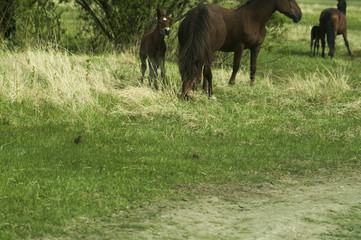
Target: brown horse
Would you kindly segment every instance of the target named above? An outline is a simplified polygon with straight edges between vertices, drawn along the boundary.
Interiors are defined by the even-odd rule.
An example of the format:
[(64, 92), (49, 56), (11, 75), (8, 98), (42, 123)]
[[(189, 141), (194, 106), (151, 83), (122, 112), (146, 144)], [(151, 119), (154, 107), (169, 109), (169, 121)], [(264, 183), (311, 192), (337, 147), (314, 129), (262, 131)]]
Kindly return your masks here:
[(140, 78), (142, 84), (143, 82), (144, 75), (147, 68), (146, 60), (148, 56), (149, 74), (149, 87), (153, 79), (154, 81), (154, 85), (157, 90), (158, 88), (157, 81), (158, 71), (159, 65), (161, 69), (161, 74), (164, 86), (165, 82), (165, 59), (166, 45), (164, 40), (164, 36), (170, 34), (170, 29), (169, 24), (172, 18), (164, 15), (158, 8), (157, 10), (157, 17), (158, 21), (155, 30), (146, 30), (141, 40), (140, 50), (141, 68), (142, 77)]
[(236, 75), (239, 68), (242, 52), (246, 49), (250, 49), (251, 53), (251, 85), (254, 85), (254, 81), (256, 69), (256, 60), (266, 33), (265, 25), (276, 10), (293, 19), (294, 22), (299, 22), (302, 17), (302, 13), (298, 5), (295, 0), (251, 0), (234, 10), (214, 5), (202, 5), (190, 10), (180, 25), (178, 33), (179, 45), (179, 68), (183, 83), (182, 88), (182, 93), (186, 99), (188, 93), (195, 84), (195, 77), (199, 83), (203, 65), (203, 89), (208, 92), (209, 96), (213, 96), (211, 64), (214, 58), (215, 51), (234, 52), (233, 72), (228, 84), (234, 84)]
[(349, 45), (347, 38), (347, 33), (346, 10), (346, 4), (345, 0), (338, 0), (338, 9), (333, 8), (329, 8), (322, 11), (320, 15), (320, 21), (319, 25), (320, 29), (320, 36), (322, 48), (322, 57), (325, 57), (324, 50), (325, 52), (325, 36), (327, 33), (327, 42), (329, 49), (328, 55), (332, 57), (334, 56), (335, 48), (335, 42), (336, 36), (342, 34), (344, 39), (345, 44), (348, 50), (348, 54), (352, 57), (353, 56), (350, 50)]
[[(318, 55), (319, 47), (319, 26), (313, 26), (311, 30), (311, 39), (310, 48), (311, 46), (310, 56), (315, 56), (316, 49), (317, 47), (317, 53)], [(313, 50), (313, 55), (312, 52), (312, 48)]]

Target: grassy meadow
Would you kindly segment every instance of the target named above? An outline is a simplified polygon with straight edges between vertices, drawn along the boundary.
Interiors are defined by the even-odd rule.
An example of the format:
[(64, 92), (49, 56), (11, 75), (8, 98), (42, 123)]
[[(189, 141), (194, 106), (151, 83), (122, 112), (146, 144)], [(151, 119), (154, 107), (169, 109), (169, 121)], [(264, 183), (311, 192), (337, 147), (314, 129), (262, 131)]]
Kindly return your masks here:
[[(299, 1), (304, 17), (298, 25), (288, 19), (282, 37), (268, 36), (259, 56), (255, 87), (249, 87), (249, 51), (245, 52), (235, 86), (227, 85), (232, 69), (226, 62), (213, 69), (214, 88), (216, 100), (211, 100), (199, 90), (187, 102), (180, 98), (181, 82), (176, 61), (167, 61), (166, 66), (170, 86), (160, 92), (139, 83), (140, 69), (137, 46), (124, 52), (93, 55), (72, 54), (63, 50), (31, 49), (16, 52), (1, 48), (0, 53), (0, 239), (48, 238), (69, 236), (69, 226), (80, 222), (77, 231), (86, 235), (88, 231), (87, 220), (108, 218), (122, 211), (129, 211), (167, 199), (181, 199), (184, 192), (177, 191), (181, 187), (201, 184), (252, 183), (276, 180), (285, 176), (289, 177), (340, 174), (359, 170), (361, 157), (361, 19), (359, 15), (361, 2), (349, 0), (347, 9), (348, 33), (353, 59), (348, 56), (341, 35), (337, 39), (335, 58), (310, 57), (309, 34), (311, 27), (318, 23), (319, 14), (325, 7), (336, 6), (336, 1)], [(80, 144), (73, 143), (79, 134), (84, 139)]]

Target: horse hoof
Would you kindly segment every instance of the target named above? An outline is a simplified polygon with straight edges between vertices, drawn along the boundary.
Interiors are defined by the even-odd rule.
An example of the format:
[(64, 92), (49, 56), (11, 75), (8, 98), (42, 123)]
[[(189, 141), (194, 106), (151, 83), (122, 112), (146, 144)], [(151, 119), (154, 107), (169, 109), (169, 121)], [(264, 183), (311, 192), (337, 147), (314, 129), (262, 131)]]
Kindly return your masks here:
[(213, 95), (209, 97), (210, 100), (215, 101), (218, 99)]
[(235, 81), (229, 81), (229, 85), (235, 85)]

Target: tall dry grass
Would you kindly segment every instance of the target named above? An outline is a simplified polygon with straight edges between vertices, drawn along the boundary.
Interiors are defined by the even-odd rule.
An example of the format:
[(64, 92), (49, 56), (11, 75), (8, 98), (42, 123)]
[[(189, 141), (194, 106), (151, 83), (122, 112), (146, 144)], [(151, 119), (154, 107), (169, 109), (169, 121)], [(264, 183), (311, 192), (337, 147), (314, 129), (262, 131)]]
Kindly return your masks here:
[[(0, 56), (0, 61), (4, 64), (0, 65), (0, 95), (9, 102), (29, 100), (38, 105), (44, 102), (50, 103), (63, 109), (75, 112), (86, 107), (106, 108), (111, 109), (109, 113), (139, 114), (143, 115), (172, 112), (183, 112), (188, 110), (182, 108), (180, 96), (181, 84), (177, 64), (168, 61), (166, 66), (169, 85), (160, 92), (146, 86), (149, 84), (140, 85), (139, 80), (140, 74), (139, 61), (134, 53), (109, 54), (98, 56), (74, 55), (65, 52), (37, 50), (29, 50), (24, 52), (3, 52)], [(293, 72), (290, 67), (288, 75), (282, 76), (280, 80), (270, 71), (264, 70), (258, 73), (256, 85), (253, 89), (249, 89), (249, 71), (239, 71), (237, 78), (237, 85), (232, 87), (228, 85), (231, 69), (227, 67), (223, 68), (214, 68), (213, 72), (215, 93), (217, 97), (220, 91), (225, 92), (225, 98), (230, 93), (240, 98), (245, 98), (244, 91), (251, 91), (260, 97), (265, 94), (270, 97), (275, 99), (275, 104), (281, 104), (298, 106), (308, 101), (326, 103), (336, 98), (342, 98), (343, 94), (350, 90), (349, 82), (348, 63), (341, 60), (334, 60), (339, 62), (336, 68), (332, 66), (323, 66), (321, 71), (316, 69), (307, 73)], [(201, 91), (194, 93), (192, 101), (208, 101), (207, 96)]]
[[(140, 73), (139, 62), (134, 53), (107, 54), (99, 56), (75, 55), (62, 51), (28, 50), (24, 52), (3, 52), (0, 56), (0, 62), (4, 63), (0, 67), (0, 93), (4, 99), (10, 102), (29, 100), (38, 105), (46, 102), (75, 112), (84, 107), (101, 107), (104, 103), (104, 99), (108, 99), (113, 106), (112, 112), (119, 111), (130, 114), (135, 111), (144, 114), (164, 111), (164, 107), (171, 109), (173, 100), (177, 100), (176, 91), (178, 84), (171, 80), (168, 88), (163, 91), (156, 91), (145, 84), (141, 86), (139, 82)], [(178, 68), (174, 67), (169, 72), (169, 78), (176, 78)]]

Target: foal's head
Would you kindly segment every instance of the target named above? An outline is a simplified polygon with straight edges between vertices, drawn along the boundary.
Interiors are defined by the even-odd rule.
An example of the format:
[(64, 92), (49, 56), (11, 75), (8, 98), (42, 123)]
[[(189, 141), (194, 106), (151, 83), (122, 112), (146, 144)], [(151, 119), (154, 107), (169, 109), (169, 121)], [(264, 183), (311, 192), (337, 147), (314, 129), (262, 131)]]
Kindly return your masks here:
[(296, 1), (297, 0), (274, 0), (276, 3), (276, 10), (284, 14), (288, 17), (292, 19), (296, 23), (300, 21), (302, 17), (302, 12)]
[(160, 32), (165, 35), (169, 35), (170, 33), (170, 22), (172, 19), (171, 17), (164, 15), (158, 8), (157, 11), (158, 25), (157, 25)]

